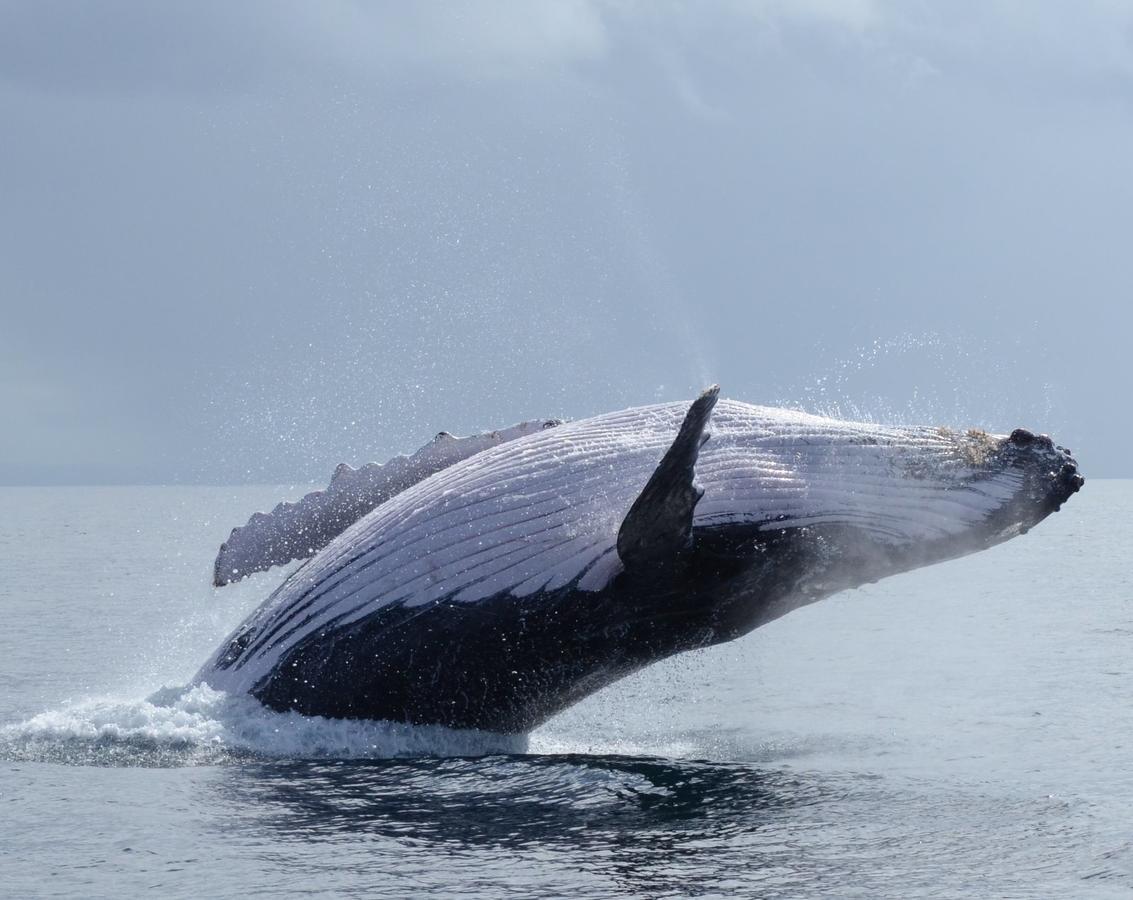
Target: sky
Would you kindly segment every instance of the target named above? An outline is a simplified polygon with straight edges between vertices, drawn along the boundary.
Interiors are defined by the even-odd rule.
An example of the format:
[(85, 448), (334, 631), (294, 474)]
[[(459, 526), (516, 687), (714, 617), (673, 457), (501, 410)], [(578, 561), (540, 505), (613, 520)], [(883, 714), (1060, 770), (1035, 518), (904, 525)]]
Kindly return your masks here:
[(883, 422), (1045, 431), (1075, 451), (1087, 478), (1133, 476), (1128, 354), (1133, 327), (1133, 4), (1125, 0), (901, 2), (878, 0), (587, 0), (418, 3), (300, 2), (22, 2), (0, 4), (0, 484), (324, 482), (340, 460), (356, 464), (414, 450), (440, 430), (466, 434), (536, 417), (576, 418), (627, 406), (690, 397), (713, 381), (736, 399)]

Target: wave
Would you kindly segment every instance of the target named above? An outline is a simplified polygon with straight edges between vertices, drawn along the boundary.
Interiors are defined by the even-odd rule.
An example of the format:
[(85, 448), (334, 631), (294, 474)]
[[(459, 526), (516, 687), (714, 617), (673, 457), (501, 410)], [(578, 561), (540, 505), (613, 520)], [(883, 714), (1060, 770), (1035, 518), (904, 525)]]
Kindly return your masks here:
[(419, 757), (438, 758), (525, 754), (553, 757), (574, 756), (720, 760), (746, 764), (781, 765), (793, 759), (846, 751), (853, 740), (829, 735), (775, 737), (770, 734), (755, 742), (740, 729), (714, 724), (711, 728), (691, 730), (626, 721), (616, 708), (560, 716), (529, 736), (382, 721), (333, 719), (269, 710), (247, 694), (231, 694), (199, 684), (185, 687), (165, 687), (143, 699), (107, 695), (77, 701), (0, 728), (0, 760), (55, 763), (74, 765), (159, 767), (233, 764), (251, 761), (385, 760)]
[(201, 684), (188, 687), (165, 687), (143, 700), (107, 697), (82, 700), (0, 729), (0, 758), (8, 760), (50, 762), (79, 765), (138, 766), (213, 765), (257, 759), (382, 759), (416, 756), (470, 756), (526, 752), (527, 736), (378, 721), (332, 719), (271, 711), (247, 695), (230, 695)]

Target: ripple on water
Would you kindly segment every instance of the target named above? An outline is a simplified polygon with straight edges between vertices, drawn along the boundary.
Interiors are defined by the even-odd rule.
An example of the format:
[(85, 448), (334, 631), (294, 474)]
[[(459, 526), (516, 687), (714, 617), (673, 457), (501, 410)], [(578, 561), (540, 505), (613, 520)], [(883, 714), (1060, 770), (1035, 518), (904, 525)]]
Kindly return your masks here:
[[(687, 734), (635, 745), (589, 737), (585, 752), (551, 731), (526, 739), (372, 722), (344, 722), (270, 712), (248, 698), (196, 687), (160, 691), (144, 700), (92, 699), (47, 712), (0, 731), (0, 757), (7, 761), (178, 769), (212, 766), (193, 782), (192, 806), (209, 810), (204, 840), (225, 847), (235, 835), (258, 846), (286, 845), (316, 861), (328, 842), (364, 867), (377, 846), (389, 851), (380, 859), (402, 859), (394, 848), (423, 847), (438, 864), (414, 873), (415, 886), (452, 887), (444, 874), (483, 855), (570, 861), (580, 897), (594, 884), (653, 895), (758, 891), (765, 896), (852, 896), (847, 886), (862, 885), (860, 895), (919, 896), (1025, 889), (1035, 882), (1072, 887), (1070, 873), (1100, 889), (1129, 887), (1129, 846), (1112, 847), (1094, 856), (1080, 807), (1062, 798), (985, 790), (977, 785), (830, 768), (828, 760), (840, 750), (826, 741), (745, 746), (739, 736)], [(83, 790), (100, 788), (95, 778)]]

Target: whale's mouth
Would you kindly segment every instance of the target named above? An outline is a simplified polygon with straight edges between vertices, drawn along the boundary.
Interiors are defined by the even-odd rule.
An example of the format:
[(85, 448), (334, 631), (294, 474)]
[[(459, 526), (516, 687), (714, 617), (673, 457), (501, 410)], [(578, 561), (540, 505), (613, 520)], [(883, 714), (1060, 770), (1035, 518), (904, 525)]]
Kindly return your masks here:
[[(1018, 429), (1007, 435), (923, 428), (904, 445), (916, 452), (881, 445), (869, 481), (848, 465), (834, 469), (838, 477), (827, 476), (816, 467), (807, 472), (812, 496), (822, 497), (823, 505), (804, 515), (786, 516), (745, 529), (705, 529), (701, 540), (716, 559), (742, 556), (746, 541), (762, 550), (748, 577), (761, 595), (772, 598), (745, 610), (740, 603), (727, 612), (725, 631), (735, 635), (834, 593), (903, 572), (978, 552), (1024, 533), (1061, 508), (1086, 483), (1070, 450), (1056, 445), (1049, 437)], [(837, 479), (855, 484), (855, 490), (843, 489)]]

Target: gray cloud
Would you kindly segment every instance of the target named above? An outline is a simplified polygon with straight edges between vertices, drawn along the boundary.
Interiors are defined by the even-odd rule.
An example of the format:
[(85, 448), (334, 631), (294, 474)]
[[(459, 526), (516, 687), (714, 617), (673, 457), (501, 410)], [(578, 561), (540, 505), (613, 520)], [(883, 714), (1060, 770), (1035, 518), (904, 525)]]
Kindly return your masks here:
[(1132, 211), (1129, 12), (1123, 4), (950, 4), (730, 2), (698, 4), (595, 1), (570, 3), (356, 4), (8, 4), (0, 9), (0, 109), (9, 139), (0, 143), (1, 412), (14, 427), (0, 439), (0, 479), (319, 479), (339, 460), (363, 461), (413, 447), (439, 428), (463, 432), (543, 415), (572, 415), (687, 393), (718, 378), (732, 395), (869, 416), (1047, 428), (1075, 446), (1092, 471), (1125, 472), (1120, 448), (1133, 427), (1111, 414), (1125, 393), (1120, 344), (1130, 319), (1117, 305), (1133, 272), (1125, 247)]

